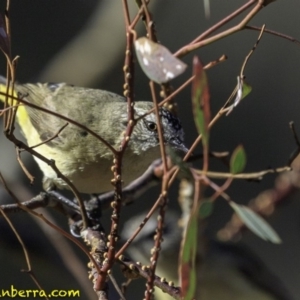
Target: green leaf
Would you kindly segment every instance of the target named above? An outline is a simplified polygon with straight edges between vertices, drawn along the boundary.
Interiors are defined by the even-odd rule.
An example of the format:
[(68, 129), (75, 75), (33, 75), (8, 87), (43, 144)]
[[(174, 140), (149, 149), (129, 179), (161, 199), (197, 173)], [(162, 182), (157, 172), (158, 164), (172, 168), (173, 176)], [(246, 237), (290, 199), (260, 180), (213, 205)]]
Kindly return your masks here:
[(229, 202), (229, 203), (233, 209), (243, 222), (247, 228), (251, 230), (254, 233), (261, 238), (266, 241), (269, 241), (273, 243), (278, 244), (282, 242), (280, 238), (276, 232), (274, 230), (262, 217), (257, 214), (252, 210), (246, 206), (237, 204), (234, 201)]
[(245, 82), (244, 78), (241, 78), (239, 75), (237, 78), (236, 96), (233, 102), (233, 104), (231, 110), (239, 104), (243, 98), (244, 98), (252, 91), (252, 87)]
[(233, 152), (233, 153), (230, 160), (230, 172), (233, 174), (241, 173), (244, 169), (246, 164), (246, 154), (244, 149), (242, 145), (239, 145)]
[(244, 81), (243, 80), (242, 93), (242, 99), (244, 98), (252, 91), (252, 87)]
[(208, 146), (209, 135), (208, 131), (208, 127), (210, 120), (210, 97), (207, 78), (206, 74), (200, 61), (198, 57), (194, 57), (193, 64), (193, 74), (195, 77), (193, 81), (192, 88), (192, 99), (194, 120), (198, 133), (202, 135), (202, 140), (203, 146)]
[(195, 262), (197, 247), (198, 222), (197, 213), (193, 213), (190, 218), (183, 238), (183, 242), (181, 252), (181, 258), (180, 262), (179, 273), (181, 284), (181, 297), (187, 300), (192, 300), (195, 296), (197, 280), (196, 279), (196, 273)]
[(199, 212), (199, 217), (202, 219), (206, 218), (210, 216), (213, 210), (213, 202), (209, 200), (203, 200), (200, 205)]
[(199, 218), (204, 218), (208, 217), (211, 213), (213, 208), (213, 203), (209, 200), (203, 200), (200, 205), (197, 209), (192, 211), (191, 215), (184, 233), (182, 246), (181, 247), (181, 256), (179, 269), (179, 273), (181, 285), (181, 297), (185, 300), (190, 300), (195, 299), (195, 295), (197, 288), (197, 272), (195, 263), (197, 251), (198, 229)]

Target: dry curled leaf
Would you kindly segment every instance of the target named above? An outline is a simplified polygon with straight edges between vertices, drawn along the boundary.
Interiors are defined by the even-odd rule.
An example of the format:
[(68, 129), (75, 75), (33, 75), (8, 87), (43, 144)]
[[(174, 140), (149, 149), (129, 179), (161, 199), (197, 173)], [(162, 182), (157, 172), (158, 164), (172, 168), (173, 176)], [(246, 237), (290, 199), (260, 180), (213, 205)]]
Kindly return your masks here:
[(180, 60), (175, 57), (167, 48), (159, 44), (152, 41), (145, 37), (141, 37), (135, 41), (135, 48), (138, 60), (141, 67), (146, 75), (152, 80), (160, 84), (167, 82), (172, 79), (176, 77), (185, 71), (187, 65)]

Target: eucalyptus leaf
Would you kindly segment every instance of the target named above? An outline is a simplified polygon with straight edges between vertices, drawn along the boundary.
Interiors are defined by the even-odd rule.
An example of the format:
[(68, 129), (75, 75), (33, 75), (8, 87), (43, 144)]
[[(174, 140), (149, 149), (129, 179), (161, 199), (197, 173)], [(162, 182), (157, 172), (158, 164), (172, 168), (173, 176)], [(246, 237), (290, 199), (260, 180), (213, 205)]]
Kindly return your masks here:
[(246, 206), (237, 204), (235, 202), (231, 201), (229, 203), (230, 205), (236, 213), (241, 219), (247, 228), (249, 229), (258, 236), (264, 240), (267, 241), (271, 242), (275, 244), (279, 244), (282, 242), (279, 236), (269, 224), (260, 216), (252, 210)]
[(181, 251), (181, 256), (179, 269), (179, 273), (181, 285), (181, 297), (186, 300), (192, 300), (195, 296), (197, 280), (196, 275), (196, 269), (195, 262), (197, 250), (198, 223), (198, 216), (195, 212), (191, 214), (186, 230), (183, 237), (183, 241)]
[(209, 139), (209, 130), (208, 130), (210, 119), (210, 96), (207, 77), (204, 69), (200, 60), (195, 55), (193, 62), (193, 71), (194, 79), (192, 85), (192, 100), (194, 120), (198, 133), (198, 134), (202, 134), (202, 140), (203, 146), (208, 147)]

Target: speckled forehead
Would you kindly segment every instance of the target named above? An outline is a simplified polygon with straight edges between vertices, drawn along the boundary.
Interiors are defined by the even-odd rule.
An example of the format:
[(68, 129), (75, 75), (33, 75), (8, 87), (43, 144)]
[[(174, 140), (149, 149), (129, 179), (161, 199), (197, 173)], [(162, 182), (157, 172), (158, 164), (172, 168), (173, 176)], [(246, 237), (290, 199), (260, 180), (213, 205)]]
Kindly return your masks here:
[(164, 108), (161, 108), (160, 113), (160, 114), (164, 120), (166, 120), (171, 127), (177, 131), (181, 130), (182, 128), (181, 123), (178, 118), (174, 116), (171, 112)]
[[(177, 117), (173, 115), (170, 111), (162, 107), (159, 112), (163, 122), (165, 126), (169, 127), (178, 132), (182, 130), (182, 126), (181, 123)], [(145, 114), (148, 110), (142, 109), (138, 107), (134, 106), (136, 107), (134, 108), (137, 115), (137, 116), (141, 116)], [(145, 116), (145, 118), (146, 120), (156, 122), (156, 117), (155, 113), (151, 113), (151, 114)], [(153, 108), (150, 105), (149, 109)]]

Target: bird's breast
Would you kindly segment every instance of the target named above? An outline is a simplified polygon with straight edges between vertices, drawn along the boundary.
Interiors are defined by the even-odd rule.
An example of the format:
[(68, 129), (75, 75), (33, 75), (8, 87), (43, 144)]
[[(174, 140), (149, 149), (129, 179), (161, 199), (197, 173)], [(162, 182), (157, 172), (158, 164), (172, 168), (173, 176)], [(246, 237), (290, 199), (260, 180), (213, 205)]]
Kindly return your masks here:
[[(98, 157), (91, 161), (84, 159), (74, 159), (70, 156), (61, 156), (54, 159), (59, 170), (74, 184), (78, 191), (82, 193), (95, 194), (106, 192), (111, 190), (114, 188), (110, 181), (115, 177), (112, 170), (113, 162), (112, 156), (109, 158)], [(125, 153), (122, 160), (122, 180), (124, 186), (139, 177), (147, 168), (151, 163), (151, 162), (159, 157), (159, 148), (155, 147), (140, 155), (134, 154), (130, 149), (126, 149)], [(56, 173), (52, 169), (52, 168), (38, 159), (36, 159), (47, 180), (53, 181), (54, 185), (61, 189), (68, 189), (68, 185), (61, 179), (57, 177)]]

